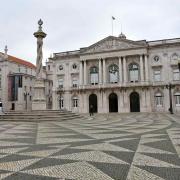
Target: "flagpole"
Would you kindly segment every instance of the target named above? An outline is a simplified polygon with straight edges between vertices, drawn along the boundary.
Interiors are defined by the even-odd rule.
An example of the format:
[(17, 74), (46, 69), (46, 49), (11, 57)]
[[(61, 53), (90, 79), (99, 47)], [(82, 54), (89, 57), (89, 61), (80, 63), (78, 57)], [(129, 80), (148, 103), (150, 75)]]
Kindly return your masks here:
[(111, 17), (112, 25), (112, 37), (113, 35), (113, 22), (115, 19), (115, 17), (113, 16)]
[(111, 16), (111, 20), (112, 30), (112, 37), (113, 35), (113, 18)]

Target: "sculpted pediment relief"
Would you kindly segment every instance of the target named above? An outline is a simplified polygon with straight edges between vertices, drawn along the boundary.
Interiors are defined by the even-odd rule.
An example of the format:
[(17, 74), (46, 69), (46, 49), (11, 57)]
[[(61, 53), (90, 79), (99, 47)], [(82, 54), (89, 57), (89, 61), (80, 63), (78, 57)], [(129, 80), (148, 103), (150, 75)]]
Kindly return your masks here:
[(88, 47), (83, 49), (81, 52), (84, 53), (88, 53), (97, 52), (106, 51), (119, 50), (135, 48), (141, 47), (145, 47), (146, 45), (146, 43), (145, 43), (141, 41), (142, 42), (133, 41), (125, 39), (123, 39), (116, 37), (110, 36), (106, 38)]

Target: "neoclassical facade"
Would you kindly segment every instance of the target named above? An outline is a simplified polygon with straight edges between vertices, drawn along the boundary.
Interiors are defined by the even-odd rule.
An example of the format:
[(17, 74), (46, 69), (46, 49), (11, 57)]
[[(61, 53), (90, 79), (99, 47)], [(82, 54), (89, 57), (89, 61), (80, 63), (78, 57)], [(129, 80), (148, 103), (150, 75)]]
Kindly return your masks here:
[(80, 48), (80, 50), (55, 53), (53, 55), (46, 64), (47, 78), (53, 81), (52, 94), (52, 109), (66, 109), (75, 112), (84, 113), (88, 113), (90, 105), (93, 105), (94, 112), (101, 113), (117, 112), (121, 113), (126, 112), (153, 112), (158, 111), (163, 112), (167, 112), (170, 106), (170, 97), (169, 84), (172, 84), (171, 96), (172, 98), (172, 104), (174, 112), (180, 112), (180, 73), (178, 67), (178, 60), (180, 57), (180, 39), (166, 39), (154, 41), (148, 41), (144, 40), (138, 41), (134, 41), (126, 39), (125, 35), (121, 33), (119, 37), (109, 36), (94, 44), (88, 47)]

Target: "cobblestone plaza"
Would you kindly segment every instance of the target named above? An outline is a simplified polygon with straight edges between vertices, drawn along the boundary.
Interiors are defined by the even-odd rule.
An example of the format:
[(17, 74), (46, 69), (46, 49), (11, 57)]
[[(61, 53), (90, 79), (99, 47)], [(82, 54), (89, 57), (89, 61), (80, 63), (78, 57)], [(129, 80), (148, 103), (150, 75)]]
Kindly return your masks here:
[(74, 120), (60, 121), (23, 122), (7, 121), (0, 121), (0, 179), (24, 180), (41, 179), (45, 180), (54, 179), (81, 179), (86, 180), (90, 179), (95, 180), (118, 180), (161, 180), (165, 179), (172, 180), (176, 180), (180, 179), (180, 118), (174, 115), (155, 113), (132, 113), (130, 114), (110, 114), (106, 115), (100, 114), (82, 119), (78, 118)]

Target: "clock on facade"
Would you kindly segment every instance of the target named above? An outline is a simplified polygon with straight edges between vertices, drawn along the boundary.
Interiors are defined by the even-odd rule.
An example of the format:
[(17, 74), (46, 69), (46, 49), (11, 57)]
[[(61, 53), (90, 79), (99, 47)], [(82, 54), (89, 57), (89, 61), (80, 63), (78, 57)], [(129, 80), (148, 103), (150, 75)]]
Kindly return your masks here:
[(159, 56), (154, 56), (154, 61), (158, 62), (159, 60)]
[(63, 70), (63, 66), (61, 64), (59, 67), (59, 70)]

